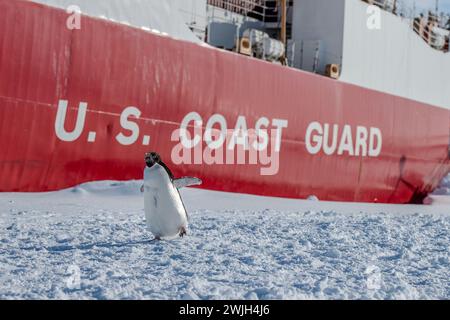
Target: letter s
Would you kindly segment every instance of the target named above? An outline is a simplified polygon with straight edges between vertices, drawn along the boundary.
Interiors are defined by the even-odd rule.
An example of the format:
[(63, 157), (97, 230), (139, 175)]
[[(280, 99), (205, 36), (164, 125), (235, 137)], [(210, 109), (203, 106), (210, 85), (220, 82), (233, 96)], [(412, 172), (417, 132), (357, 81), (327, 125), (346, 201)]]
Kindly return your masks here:
[(123, 128), (132, 132), (131, 136), (126, 136), (122, 133), (120, 133), (116, 136), (116, 140), (121, 144), (126, 146), (131, 145), (136, 142), (139, 136), (139, 127), (137, 123), (128, 120), (129, 117), (132, 116), (138, 119), (141, 114), (140, 110), (135, 107), (130, 106), (125, 109), (122, 113), (120, 117), (120, 123)]
[(258, 141), (253, 141), (253, 146), (254, 150), (258, 151), (262, 151), (267, 149), (269, 141), (269, 136), (267, 130), (268, 127), (270, 123), (269, 119), (265, 117), (261, 117), (256, 123), (255, 126), (255, 130), (256, 134), (258, 137)]

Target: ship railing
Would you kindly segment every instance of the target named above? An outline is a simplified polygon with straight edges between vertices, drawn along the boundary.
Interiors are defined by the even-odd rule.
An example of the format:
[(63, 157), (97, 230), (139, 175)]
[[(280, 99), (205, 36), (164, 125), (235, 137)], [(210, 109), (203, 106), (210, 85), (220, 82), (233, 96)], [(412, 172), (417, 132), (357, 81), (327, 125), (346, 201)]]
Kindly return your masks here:
[[(449, 50), (449, 34), (446, 35), (439, 31), (447, 31), (438, 27), (438, 16), (430, 12), (428, 19), (424, 18), (425, 17), (420, 18), (416, 17), (412, 19), (411, 27), (428, 45), (437, 50), (448, 52)], [(399, 8), (399, 2), (396, 0), (361, 0), (371, 5), (375, 5), (386, 11), (398, 16)], [(400, 16), (404, 17), (401, 12)]]
[(252, 15), (263, 21), (274, 19), (278, 19), (278, 4), (275, 9), (266, 5), (266, 0), (207, 0), (207, 4), (211, 6), (217, 7), (222, 9), (242, 15), (247, 16)]
[[(428, 44), (435, 49), (444, 51), (449, 52), (449, 34), (432, 23), (422, 21), (422, 19), (418, 18), (413, 19), (413, 30)], [(443, 32), (438, 32), (442, 30)], [(447, 33), (447, 35), (444, 34)]]
[(375, 5), (386, 11), (390, 12), (395, 14), (397, 10), (397, 1), (393, 0), (361, 0), (371, 5)]

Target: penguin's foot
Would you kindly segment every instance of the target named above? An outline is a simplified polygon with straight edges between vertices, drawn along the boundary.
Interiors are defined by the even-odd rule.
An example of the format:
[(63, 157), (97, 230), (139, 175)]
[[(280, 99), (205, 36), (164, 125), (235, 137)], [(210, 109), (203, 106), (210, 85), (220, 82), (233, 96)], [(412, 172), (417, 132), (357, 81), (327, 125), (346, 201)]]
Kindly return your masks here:
[(187, 235), (187, 231), (186, 231), (185, 227), (181, 227), (179, 231), (179, 236), (182, 237), (186, 236)]

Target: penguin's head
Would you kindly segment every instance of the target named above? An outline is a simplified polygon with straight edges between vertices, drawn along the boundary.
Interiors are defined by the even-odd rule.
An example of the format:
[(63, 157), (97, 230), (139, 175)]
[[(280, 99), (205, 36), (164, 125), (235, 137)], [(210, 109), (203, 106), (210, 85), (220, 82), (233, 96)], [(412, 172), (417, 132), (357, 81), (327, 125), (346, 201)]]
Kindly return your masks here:
[(159, 154), (155, 152), (150, 152), (145, 154), (145, 160), (147, 167), (151, 168), (155, 164), (160, 162), (161, 160), (161, 158)]

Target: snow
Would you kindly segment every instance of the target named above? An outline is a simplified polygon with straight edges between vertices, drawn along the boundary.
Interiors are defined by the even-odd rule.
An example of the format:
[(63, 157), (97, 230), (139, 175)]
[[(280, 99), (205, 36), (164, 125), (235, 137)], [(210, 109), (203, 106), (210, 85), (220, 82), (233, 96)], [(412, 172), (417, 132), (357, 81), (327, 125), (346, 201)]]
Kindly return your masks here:
[(190, 226), (187, 238), (153, 243), (145, 225), (142, 196), (139, 191), (142, 181), (106, 182), (91, 183), (58, 192), (36, 194), (0, 193), (0, 299), (278, 299), (450, 299), (450, 200), (441, 189), (433, 196), (434, 204), (430, 206), (337, 203), (266, 198), (193, 189), (181, 190), (190, 216)]

